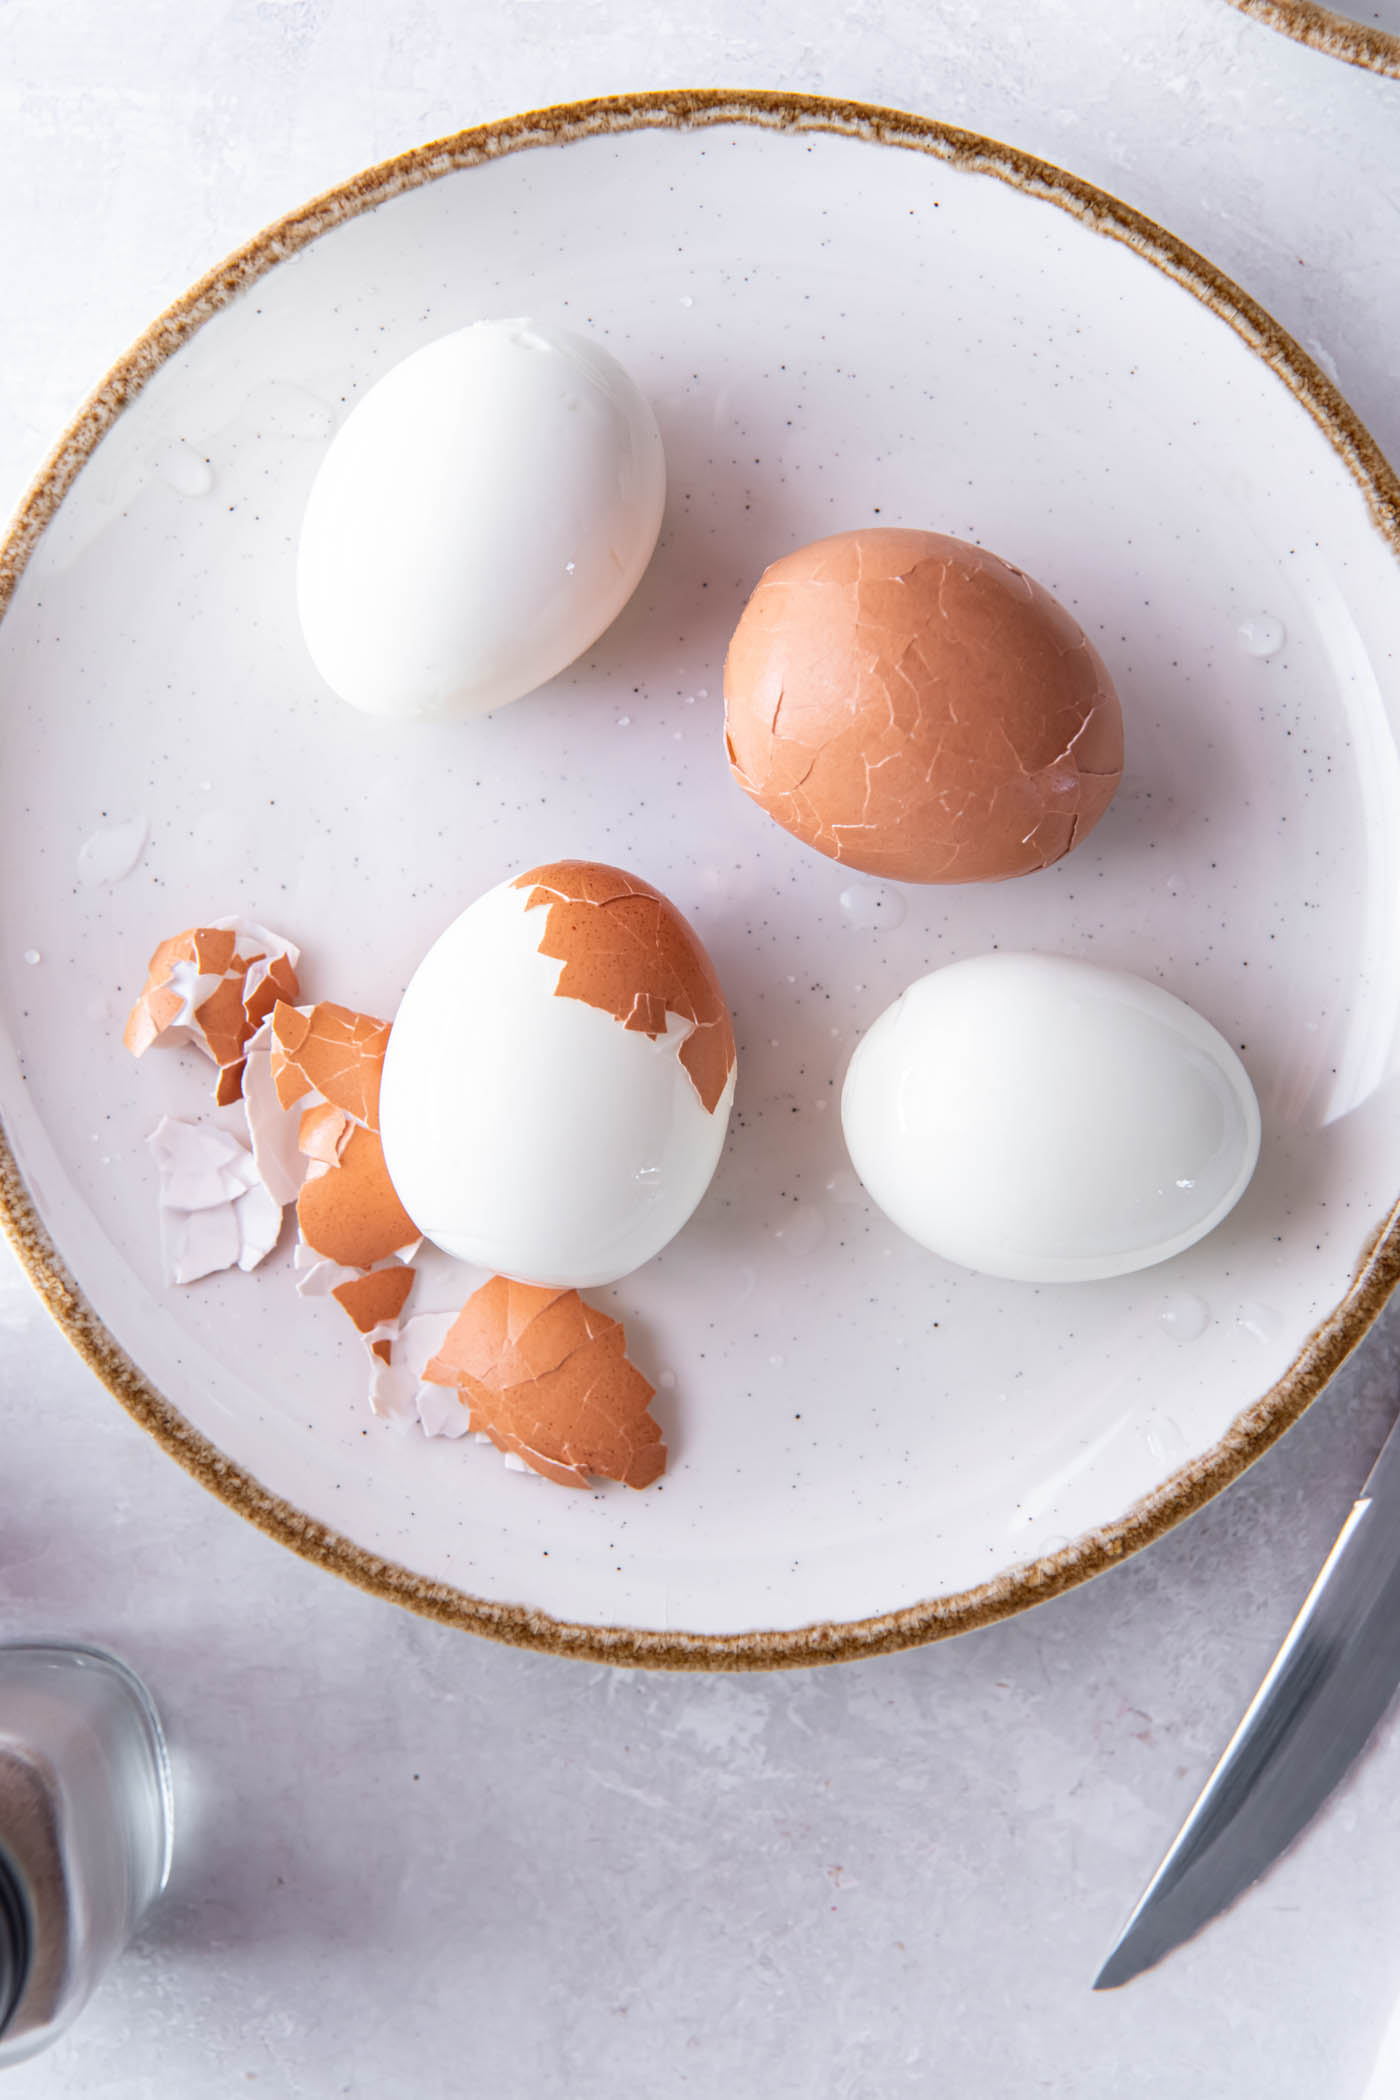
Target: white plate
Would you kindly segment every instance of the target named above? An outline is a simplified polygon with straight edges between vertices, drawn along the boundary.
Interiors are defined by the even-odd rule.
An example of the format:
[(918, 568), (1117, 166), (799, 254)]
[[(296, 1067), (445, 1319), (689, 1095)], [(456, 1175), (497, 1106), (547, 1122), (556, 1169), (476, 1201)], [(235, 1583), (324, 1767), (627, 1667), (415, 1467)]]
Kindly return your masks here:
[(1356, 0), (1356, 4), (1341, 9), (1318, 4), (1318, 0), (1230, 0), (1239, 10), (1298, 41), (1358, 66), (1394, 77), (1400, 77), (1400, 0)]
[[(1302, 1408), (1384, 1298), (1397, 1256), (1384, 1233), (1400, 1184), (1396, 1027), (1400, 998), (1400, 586), (1395, 483), (1326, 381), (1269, 319), (1182, 247), (1113, 201), (1010, 151), (920, 121), (813, 102), (721, 96), (650, 98), (523, 119), (407, 156), (271, 231), (156, 326), (62, 447), (8, 545), (20, 577), (1, 630), (0, 1106), (15, 1160), (9, 1215), (41, 1287), (118, 1394), (213, 1488), (290, 1543), (401, 1601), (507, 1638), (630, 1661), (779, 1663), (900, 1645), (1020, 1608), (1139, 1544), (1225, 1483)], [(466, 901), (513, 869), (570, 853), (636, 867), (693, 916), (729, 990), (740, 1042), (739, 1114), (711, 1194), (671, 1249), (599, 1300), (623, 1319), (673, 1448), (660, 1489), (576, 1494), (507, 1473), (490, 1450), (396, 1434), (367, 1413), (360, 1348), (336, 1307), (296, 1300), (285, 1250), (259, 1271), (173, 1292), (162, 1284), (145, 1136), (161, 1110), (202, 1107), (208, 1074), (177, 1055), (124, 1056), (119, 1027), (157, 938), (207, 916), (243, 909), (303, 943), (307, 990), (388, 1015), (419, 952)], [(318, 686), (295, 627), (292, 556), (301, 508), (332, 423), (396, 358), (449, 327), (523, 311), (598, 335), (656, 402), (672, 477), (664, 541), (635, 601), (585, 662), (545, 691), (479, 724), (412, 732), (356, 717)], [(1078, 613), (1121, 685), (1130, 753), (1123, 792), (1086, 845), (1053, 871), (1005, 886), (876, 892), (790, 841), (738, 793), (723, 762), (719, 691), (726, 638), (763, 563), (815, 535), (880, 519), (976, 537), (1030, 569)], [(913, 975), (1000, 943), (1126, 965), (1190, 999), (1241, 1048), (1265, 1110), (1262, 1166), (1232, 1220), (1171, 1265), (1108, 1284), (1031, 1288), (971, 1276), (918, 1251), (861, 1199), (844, 1164), (835, 1096), (856, 1036)], [(79, 857), (92, 833), (141, 818), (150, 842), (124, 881), (85, 883)]]

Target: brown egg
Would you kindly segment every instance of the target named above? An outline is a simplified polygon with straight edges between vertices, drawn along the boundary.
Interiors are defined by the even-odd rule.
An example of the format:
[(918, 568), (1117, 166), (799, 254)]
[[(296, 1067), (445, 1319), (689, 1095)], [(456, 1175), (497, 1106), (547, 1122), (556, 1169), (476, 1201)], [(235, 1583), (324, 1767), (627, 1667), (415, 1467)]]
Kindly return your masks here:
[(1000, 557), (949, 536), (897, 528), (874, 528), (817, 540), (767, 568), (740, 618), (725, 663), (726, 742), (738, 783), (759, 805), (804, 843), (856, 870), (901, 881), (933, 883), (1005, 879), (1052, 864), (1079, 843), (1106, 809), (1122, 777), (1123, 737), (1120, 705), (1106, 669), (1076, 622), (1041, 586)]

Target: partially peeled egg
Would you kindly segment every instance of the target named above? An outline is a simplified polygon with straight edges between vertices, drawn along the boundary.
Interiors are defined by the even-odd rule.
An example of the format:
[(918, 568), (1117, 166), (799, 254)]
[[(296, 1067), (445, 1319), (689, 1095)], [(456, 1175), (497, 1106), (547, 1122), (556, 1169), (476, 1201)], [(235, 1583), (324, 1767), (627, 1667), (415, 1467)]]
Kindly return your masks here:
[(734, 1091), (736, 1047), (721, 987), (704, 948), (675, 906), (642, 879), (602, 864), (567, 860), (532, 870), (482, 895), (446, 930), (417, 967), (396, 1016), (384, 1065), (379, 1114), (386, 1164), (401, 1201), (428, 1238), (455, 1257), (525, 1283), (583, 1288), (613, 1281), (649, 1260), (681, 1229), (704, 1194), (723, 1148)]

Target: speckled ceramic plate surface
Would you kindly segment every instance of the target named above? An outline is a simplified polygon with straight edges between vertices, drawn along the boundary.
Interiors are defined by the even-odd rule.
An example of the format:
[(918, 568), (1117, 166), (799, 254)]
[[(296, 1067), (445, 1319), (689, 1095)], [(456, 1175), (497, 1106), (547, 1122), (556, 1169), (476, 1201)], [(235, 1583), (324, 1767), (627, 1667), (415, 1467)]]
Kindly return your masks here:
[[(967, 1627), (1032, 1602), (1143, 1542), (1234, 1476), (1304, 1406), (1380, 1304), (1394, 1274), (1400, 1131), (1395, 1055), (1400, 983), (1400, 506), (1394, 481), (1327, 381), (1263, 313), (1183, 247), (1115, 202), (1005, 148), (890, 113), (761, 97), (673, 96), (545, 113), (410, 154), (272, 229), (156, 325), (63, 443), (7, 542), (0, 649), (0, 1014), (9, 1223), (42, 1290), (115, 1392), (209, 1485), (292, 1546), (406, 1603), (501, 1637), (632, 1662), (766, 1664), (872, 1651)], [(146, 1134), (161, 1112), (204, 1109), (208, 1073), (177, 1054), (128, 1059), (119, 1028), (157, 939), (197, 919), (243, 909), (303, 944), (306, 991), (389, 1015), (420, 951), (469, 899), (513, 869), (571, 853), (637, 868), (691, 914), (728, 987), (741, 1048), (738, 1111), (718, 1178), (693, 1222), (660, 1258), (598, 1299), (624, 1321), (673, 1448), (659, 1489), (575, 1494), (505, 1472), (490, 1450), (397, 1433), (367, 1412), (360, 1346), (335, 1306), (297, 1301), (286, 1247), (260, 1270), (173, 1292), (162, 1283)], [(595, 334), (628, 364), (657, 406), (671, 472), (663, 542), (634, 602), (586, 660), (542, 692), (478, 724), (411, 731), (355, 717), (318, 684), (296, 630), (292, 562), (302, 504), (332, 428), (377, 376), (422, 341), (478, 317), (525, 312)], [(721, 747), (721, 658), (744, 597), (768, 559), (818, 534), (879, 519), (976, 537), (1030, 570), (1077, 612), (1121, 687), (1129, 771), (1110, 815), (1065, 864), (1007, 886), (896, 891), (851, 878), (782, 835), (731, 784)], [(1168, 1266), (1105, 1284), (1030, 1288), (971, 1276), (918, 1251), (864, 1201), (843, 1158), (836, 1094), (857, 1036), (912, 976), (998, 944), (1081, 955), (1133, 969), (1193, 1001), (1240, 1048), (1264, 1107), (1259, 1175), (1229, 1223)]]
[(1230, 0), (1241, 11), (1296, 40), (1347, 62), (1400, 79), (1400, 0), (1372, 0), (1343, 9), (1318, 4), (1318, 0)]

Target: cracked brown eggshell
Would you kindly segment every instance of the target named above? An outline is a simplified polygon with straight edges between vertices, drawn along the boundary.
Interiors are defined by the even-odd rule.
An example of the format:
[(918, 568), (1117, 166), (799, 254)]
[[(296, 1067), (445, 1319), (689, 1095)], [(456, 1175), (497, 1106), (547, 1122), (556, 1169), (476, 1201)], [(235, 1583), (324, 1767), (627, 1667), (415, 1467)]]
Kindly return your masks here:
[(818, 540), (775, 562), (763, 574), (735, 629), (725, 664), (726, 743), (735, 778), (756, 803), (803, 842), (854, 870), (894, 880), (927, 883), (1001, 880), (1048, 866), (1080, 842), (1108, 807), (1123, 773), (1123, 730), (1119, 702), (1105, 665), (1070, 614), (1035, 581), (993, 553), (945, 535), (900, 528), (871, 528)]
[(469, 1414), (469, 1426), (533, 1470), (561, 1485), (587, 1487), (591, 1475), (614, 1479), (639, 1490), (653, 1483), (665, 1468), (666, 1450), (659, 1427), (649, 1411), (654, 1390), (627, 1357), (622, 1325), (585, 1302), (576, 1291), (534, 1287), (495, 1275), (469, 1299), (423, 1374), (428, 1383), (455, 1387)]

